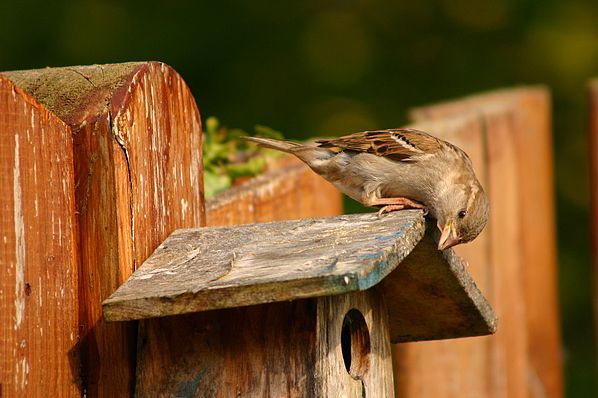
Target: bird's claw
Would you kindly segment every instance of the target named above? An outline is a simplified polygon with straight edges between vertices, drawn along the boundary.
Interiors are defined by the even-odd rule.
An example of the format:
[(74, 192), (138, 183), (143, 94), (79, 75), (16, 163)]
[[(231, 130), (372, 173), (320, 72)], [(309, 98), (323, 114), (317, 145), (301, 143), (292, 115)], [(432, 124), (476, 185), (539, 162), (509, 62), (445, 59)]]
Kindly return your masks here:
[(387, 205), (380, 208), (380, 210), (378, 212), (378, 218), (381, 218), (381, 216), (387, 213), (389, 213), (393, 211), (396, 211), (404, 209), (406, 207), (403, 205)]
[(395, 211), (406, 209), (418, 209), (423, 210), (423, 214), (424, 216), (428, 215), (428, 211), (427, 207), (424, 206), (418, 207), (413, 206), (413, 207), (400, 204), (394, 204), (392, 205), (388, 205), (381, 207), (377, 214), (378, 214), (378, 219), (382, 219), (381, 218), (384, 214), (389, 213)]

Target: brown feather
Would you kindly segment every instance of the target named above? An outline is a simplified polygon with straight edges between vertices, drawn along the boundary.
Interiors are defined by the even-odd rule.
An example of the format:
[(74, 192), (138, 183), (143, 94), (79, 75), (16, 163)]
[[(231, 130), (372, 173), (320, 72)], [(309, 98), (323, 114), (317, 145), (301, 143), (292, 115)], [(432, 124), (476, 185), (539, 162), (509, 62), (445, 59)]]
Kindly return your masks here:
[(369, 153), (399, 161), (409, 161), (419, 156), (435, 153), (441, 148), (441, 142), (436, 138), (424, 132), (413, 129), (390, 129), (388, 130), (379, 130), (362, 132), (348, 135), (332, 139), (327, 139), (316, 141), (320, 147), (331, 148), (339, 148), (345, 150)]

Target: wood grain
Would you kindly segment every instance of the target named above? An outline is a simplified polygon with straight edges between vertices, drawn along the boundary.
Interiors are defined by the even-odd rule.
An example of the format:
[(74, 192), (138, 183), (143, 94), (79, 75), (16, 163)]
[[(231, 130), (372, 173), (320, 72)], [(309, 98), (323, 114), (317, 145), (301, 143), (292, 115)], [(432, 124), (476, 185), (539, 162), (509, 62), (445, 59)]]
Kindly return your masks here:
[(496, 331), (497, 321), (494, 312), (473, 281), (466, 268), (466, 263), (451, 250), (437, 251), (438, 232), (432, 222), (428, 223), (428, 232), (409, 255), (379, 284), (379, 290), (388, 304), (391, 343), (416, 341), (448, 339), (470, 336), (490, 335)]
[[(104, 304), (104, 316), (110, 320), (129, 320), (288, 300), (368, 289), (384, 278), (409, 254), (424, 235), (425, 225), (422, 211), (404, 211), (393, 213), (379, 220), (374, 213), (292, 221), (261, 223), (230, 227), (213, 227), (174, 231), (152, 255)], [(227, 242), (226, 247), (222, 247), (222, 242)]]
[[(195, 396), (226, 396), (236, 395), (253, 396), (246, 391), (263, 387), (269, 396), (315, 396), (314, 384), (306, 377), (307, 371), (315, 362), (315, 338), (314, 334), (316, 305), (313, 298), (288, 302), (269, 304), (169, 317), (141, 320), (137, 388), (137, 396)], [(288, 220), (341, 214), (341, 194), (304, 165), (287, 156), (265, 173), (217, 196), (206, 204), (207, 224), (211, 226), (245, 224), (260, 221)], [(166, 373), (162, 371), (166, 366), (174, 371)], [(235, 374), (238, 363), (242, 373)], [(197, 369), (204, 369), (200, 379)]]
[[(232, 227), (217, 227), (175, 231), (153, 254), (104, 304), (104, 316), (110, 320), (125, 320), (164, 316), (311, 297), (332, 295), (370, 288), (386, 278), (380, 289), (389, 305), (392, 342), (450, 338), (494, 333), (496, 317), (458, 258), (450, 251), (440, 254), (432, 237), (428, 237), (416, 247), (424, 235), (425, 225), (421, 211), (410, 210), (392, 213), (379, 220), (376, 214), (368, 214), (256, 224)], [(228, 242), (225, 250), (221, 245), (222, 241)]]
[[(472, 263), (472, 273), (480, 284), (482, 291), (496, 308), (502, 324), (497, 335), (473, 342), (461, 342), (450, 347), (441, 342), (401, 347), (396, 352), (400, 372), (407, 372), (395, 378), (403, 385), (411, 385), (405, 396), (437, 396), (438, 389), (445, 389), (447, 396), (510, 396), (559, 397), (563, 394), (560, 340), (556, 282), (556, 255), (550, 123), (550, 101), (548, 92), (543, 87), (523, 87), (479, 95), (417, 109), (411, 112), (418, 126), (432, 126), (431, 132), (455, 142), (469, 153), (474, 163), (482, 164), (482, 169), (476, 168), (484, 186), (493, 193), (491, 197), (492, 212), (487, 230), (472, 244), (456, 250)], [(458, 139), (447, 133), (454, 123), (468, 124), (468, 120), (477, 119), (482, 127), (482, 151), (472, 148), (471, 141)], [(479, 369), (478, 377), (459, 377), (453, 370), (458, 368)], [(435, 372), (430, 372), (431, 359), (440, 356), (444, 359), (434, 362)], [(485, 271), (479, 274), (475, 264), (485, 264)], [(503, 252), (504, 241), (513, 244), (507, 252)], [(477, 242), (485, 235), (486, 242)], [(518, 211), (523, 204), (525, 211)], [(482, 381), (472, 384), (473, 379)]]
[(2, 199), (0, 209), (0, 262), (2, 269), (0, 276), (0, 394), (4, 397), (19, 397), (40, 395), (42, 387), (45, 396), (79, 397), (79, 357), (75, 346), (78, 339), (78, 272), (76, 252), (72, 139), (70, 129), (62, 121), (20, 88), (0, 74), (0, 195)]
[(155, 319), (141, 322), (136, 393), (138, 397), (207, 397), (298, 396), (315, 397), (309, 375), (316, 361), (316, 348), (315, 333), (317, 309), (315, 299), (302, 300), (207, 312)]
[[(319, 298), (317, 304), (316, 342), (317, 346), (316, 357), (316, 397), (394, 397), (392, 362), (390, 344), (388, 313), (385, 302), (376, 288), (367, 291), (337, 296), (330, 296)], [(363, 352), (351, 350), (352, 374), (346, 370), (346, 364), (343, 358), (341, 337), (344, 318), (352, 310), (357, 310), (363, 317), (365, 321), (368, 344), (368, 349)], [(354, 369), (357, 361), (362, 361), (360, 368)], [(356, 345), (355, 339), (351, 339), (351, 345)]]
[(78, 292), (79, 343), (77, 348), (81, 353), (81, 392), (89, 396), (128, 396), (133, 394), (135, 371), (136, 327), (134, 323), (108, 324), (101, 318), (101, 301), (114, 291), (174, 228), (199, 226), (203, 220), (201, 148), (201, 128), (199, 114), (191, 93), (182, 80), (172, 69), (162, 63), (131, 63), (10, 72), (3, 74), (28, 93), (64, 122), (73, 140), (74, 183), (78, 230), (77, 235), (79, 269)]
[[(392, 397), (392, 366), (385, 303), (374, 289), (370, 291), (229, 309), (157, 319), (142, 322), (137, 393), (138, 397), (257, 397), (341, 397)], [(341, 332), (345, 315), (351, 309), (360, 311), (366, 321), (370, 352), (363, 355), (366, 366), (353, 377), (346, 369), (341, 346)], [(358, 361), (360, 354), (353, 353), (352, 361)], [(176, 319), (179, 327), (171, 327)]]

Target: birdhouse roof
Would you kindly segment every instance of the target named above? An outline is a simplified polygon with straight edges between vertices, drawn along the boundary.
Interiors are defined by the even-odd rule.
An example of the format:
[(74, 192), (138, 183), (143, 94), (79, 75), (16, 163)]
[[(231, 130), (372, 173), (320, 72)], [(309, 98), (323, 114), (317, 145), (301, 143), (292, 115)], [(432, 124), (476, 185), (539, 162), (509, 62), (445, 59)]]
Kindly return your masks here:
[(389, 310), (391, 340), (395, 342), (472, 336), (493, 333), (496, 328), (496, 316), (465, 268), (464, 262), (450, 250), (438, 251), (433, 237), (435, 227), (427, 225), (421, 210), (411, 210), (391, 213), (379, 218), (375, 213), (233, 226), (176, 230), (170, 235), (126, 282), (103, 303), (105, 317), (109, 320), (131, 320), (346, 293), (373, 288), (380, 289)]

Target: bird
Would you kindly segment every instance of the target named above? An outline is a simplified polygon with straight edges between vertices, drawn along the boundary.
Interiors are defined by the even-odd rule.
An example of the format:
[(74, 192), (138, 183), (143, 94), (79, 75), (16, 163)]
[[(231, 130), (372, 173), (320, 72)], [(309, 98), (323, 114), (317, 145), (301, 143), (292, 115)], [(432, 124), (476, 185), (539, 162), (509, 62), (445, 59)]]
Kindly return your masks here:
[(311, 144), (257, 137), (243, 137), (244, 140), (255, 142), (261, 146), (289, 153), (297, 157), (318, 174), (330, 182), (343, 193), (366, 206), (379, 208), (379, 215), (403, 209), (423, 209), (425, 213), (436, 219), (439, 231), (438, 250), (444, 250), (459, 244), (469, 242), (476, 238), (487, 224), (489, 213), (489, 200), (475, 173), (469, 156), (461, 149), (424, 131), (408, 128), (397, 128), (354, 133), (336, 138), (320, 139)]

